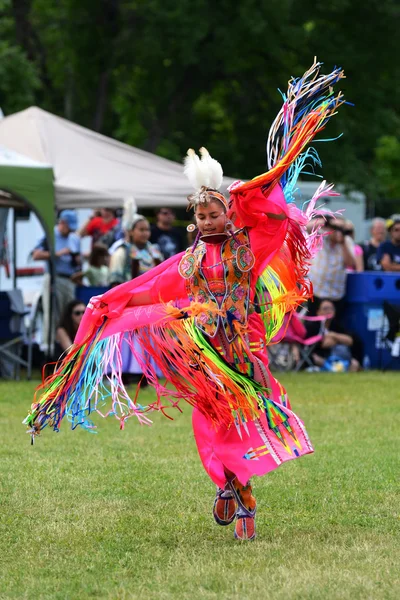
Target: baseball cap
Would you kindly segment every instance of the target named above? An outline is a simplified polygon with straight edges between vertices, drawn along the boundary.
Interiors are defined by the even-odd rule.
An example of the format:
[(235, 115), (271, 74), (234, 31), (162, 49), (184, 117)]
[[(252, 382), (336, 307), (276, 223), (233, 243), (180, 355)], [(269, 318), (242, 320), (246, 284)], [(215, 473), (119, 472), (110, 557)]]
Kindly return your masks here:
[(71, 231), (76, 231), (78, 224), (77, 216), (74, 210), (64, 210), (60, 212), (59, 216), (59, 220), (61, 220), (67, 223)]
[(389, 232), (395, 223), (396, 224), (400, 222), (400, 214), (392, 214), (386, 221), (386, 227)]

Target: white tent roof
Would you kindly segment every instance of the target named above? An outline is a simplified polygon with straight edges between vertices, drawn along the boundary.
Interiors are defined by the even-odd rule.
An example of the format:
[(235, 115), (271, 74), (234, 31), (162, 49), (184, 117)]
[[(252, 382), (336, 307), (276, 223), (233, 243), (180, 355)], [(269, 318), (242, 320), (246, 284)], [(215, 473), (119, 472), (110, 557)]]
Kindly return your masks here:
[(34, 160), (30, 158), (19, 153), (9, 149), (4, 146), (0, 145), (0, 166), (22, 167), (33, 168), (51, 168), (51, 165)]
[[(0, 120), (0, 144), (17, 153), (22, 154), (30, 160), (51, 165), (54, 172), (56, 201), (58, 209), (85, 207), (90, 208), (122, 206), (124, 198), (133, 195), (140, 207), (153, 207), (166, 205), (177, 206), (186, 204), (186, 196), (192, 192), (190, 185), (183, 174), (182, 165), (132, 147), (97, 133), (35, 107), (31, 107)], [(233, 180), (227, 179), (223, 182), (227, 186)]]

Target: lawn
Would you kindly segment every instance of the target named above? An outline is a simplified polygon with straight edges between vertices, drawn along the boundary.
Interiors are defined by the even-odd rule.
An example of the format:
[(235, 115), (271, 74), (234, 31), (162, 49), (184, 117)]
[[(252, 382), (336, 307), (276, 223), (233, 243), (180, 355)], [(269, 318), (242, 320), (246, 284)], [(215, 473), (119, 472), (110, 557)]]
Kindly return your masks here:
[(65, 422), (59, 434), (46, 429), (32, 448), (21, 424), (30, 404), (34, 382), (0, 382), (0, 599), (36, 599), (188, 599), (298, 600), (395, 599), (400, 598), (400, 514), (399, 491), (400, 374), (366, 373), (356, 374), (291, 374), (280, 377), (288, 390), (295, 411), (303, 418), (317, 452), (283, 466), (272, 474), (254, 481), (258, 505), (258, 539), (250, 544), (234, 541), (231, 528), (217, 527), (211, 516), (214, 488), (200, 465), (192, 434), (189, 407), (172, 422), (156, 414), (153, 427), (141, 427), (131, 419), (122, 432), (114, 419), (96, 419), (100, 430), (96, 436), (81, 430), (71, 431)]

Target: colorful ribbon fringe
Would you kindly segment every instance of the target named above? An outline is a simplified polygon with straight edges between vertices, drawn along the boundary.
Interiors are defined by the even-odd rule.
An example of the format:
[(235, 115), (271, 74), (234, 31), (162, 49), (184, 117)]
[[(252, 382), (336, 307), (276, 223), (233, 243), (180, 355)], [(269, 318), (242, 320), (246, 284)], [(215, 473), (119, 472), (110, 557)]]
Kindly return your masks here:
[[(196, 407), (216, 425), (246, 427), (246, 422), (254, 418), (260, 409), (265, 411), (272, 430), (287, 418), (269, 398), (269, 391), (225, 361), (194, 324), (194, 317), (205, 308), (194, 305), (184, 308), (167, 305), (161, 310), (156, 323), (146, 325), (127, 333), (118, 333), (102, 339), (107, 333), (107, 320), (91, 333), (82, 344), (72, 346), (68, 353), (56, 366), (55, 372), (38, 387), (31, 410), (25, 421), (33, 437), (49, 424), (57, 432), (65, 415), (74, 429), (78, 424), (93, 432), (95, 427), (89, 416), (95, 411), (104, 416), (115, 415), (123, 429), (127, 417), (135, 416), (142, 425), (151, 423), (147, 413), (158, 410), (170, 419), (169, 409), (174, 408), (180, 410), (179, 403), (182, 399)], [(316, 134), (322, 130), (344, 100), (341, 93), (334, 95), (331, 86), (345, 76), (339, 68), (325, 76), (319, 75), (320, 63), (315, 62), (302, 78), (290, 80), (283, 106), (271, 128), (267, 146), (269, 171), (236, 188), (235, 192), (260, 187), (267, 191), (280, 180), (287, 200), (292, 200), (298, 175), (309, 162), (318, 164), (318, 156), (314, 149), (303, 150)], [(317, 200), (324, 195), (336, 195), (323, 181), (304, 213), (290, 203), (286, 240), (257, 281), (255, 304), (264, 321), (267, 344), (271, 341), (282, 326), (285, 317), (313, 293), (307, 278), (309, 262), (321, 244), (321, 236), (317, 229), (306, 239), (303, 227), (314, 214)], [(157, 394), (156, 401), (144, 407), (137, 402), (138, 390), (134, 399), (130, 398), (121, 378), (121, 344), (128, 344)], [(233, 351), (240, 358), (249, 351), (240, 335)], [(153, 364), (157, 365), (166, 379), (165, 385), (160, 382)]]

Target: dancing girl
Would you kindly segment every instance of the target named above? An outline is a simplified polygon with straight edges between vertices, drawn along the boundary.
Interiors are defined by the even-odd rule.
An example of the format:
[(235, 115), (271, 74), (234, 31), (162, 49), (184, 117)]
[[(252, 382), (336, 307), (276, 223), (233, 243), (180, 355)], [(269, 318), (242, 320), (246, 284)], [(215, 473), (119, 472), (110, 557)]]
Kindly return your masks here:
[[(73, 345), (38, 391), (26, 421), (33, 440), (47, 424), (57, 432), (65, 415), (74, 427), (94, 428), (90, 415), (93, 411), (117, 417), (122, 430), (128, 418), (134, 416), (143, 424), (149, 424), (151, 411), (160, 411), (170, 418), (182, 400), (192, 405), (194, 434), (203, 467), (217, 487), (213, 508), (214, 520), (221, 525), (233, 524), (236, 539), (250, 540), (255, 538), (256, 502), (250, 481), (252, 476), (266, 474), (285, 462), (314, 451), (302, 422), (292, 409), (284, 389), (268, 369), (267, 347), (296, 308), (313, 294), (307, 275), (309, 264), (320, 243), (318, 230), (307, 235), (305, 227), (314, 214), (315, 203), (322, 196), (335, 194), (323, 181), (304, 212), (295, 206), (293, 199), (297, 177), (305, 164), (319, 160), (315, 150), (307, 146), (344, 101), (340, 92), (336, 96), (331, 87), (344, 76), (339, 68), (328, 75), (320, 75), (320, 63), (315, 63), (300, 79), (291, 79), (283, 105), (270, 130), (267, 145), (268, 171), (248, 182), (236, 182), (230, 186), (228, 198), (222, 192), (222, 166), (203, 148), (198, 155), (190, 149), (185, 160), (185, 172), (193, 188), (188, 200), (193, 211), (197, 234), (191, 247), (140, 276), (91, 299)], [(119, 375), (124, 344), (128, 345), (156, 393), (156, 401), (146, 406), (129, 397)], [(162, 384), (156, 373), (161, 372), (166, 381)]]

